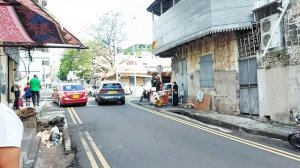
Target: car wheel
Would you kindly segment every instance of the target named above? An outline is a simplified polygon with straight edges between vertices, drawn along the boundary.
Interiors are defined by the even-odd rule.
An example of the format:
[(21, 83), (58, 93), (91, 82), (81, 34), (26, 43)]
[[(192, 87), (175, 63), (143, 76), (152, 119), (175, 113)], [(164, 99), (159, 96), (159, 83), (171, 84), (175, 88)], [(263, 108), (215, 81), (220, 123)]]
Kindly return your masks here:
[(104, 102), (98, 101), (97, 101), (99, 106), (104, 104), (102, 103)]
[(124, 105), (125, 104), (125, 100), (123, 100), (122, 102), (121, 100), (121, 105)]
[(81, 104), (84, 106), (85, 106), (88, 104), (86, 103)]

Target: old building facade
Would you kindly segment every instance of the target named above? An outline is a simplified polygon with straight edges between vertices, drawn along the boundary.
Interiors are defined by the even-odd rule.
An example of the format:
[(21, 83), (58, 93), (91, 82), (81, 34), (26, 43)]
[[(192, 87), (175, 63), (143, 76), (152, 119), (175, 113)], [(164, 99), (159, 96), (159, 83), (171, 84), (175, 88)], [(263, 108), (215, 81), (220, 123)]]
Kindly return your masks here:
[[(242, 75), (249, 75), (244, 69), (248, 67), (249, 58), (243, 58), (247, 64), (240, 60), (240, 55), (249, 51), (242, 51), (245, 47), (244, 42), (245, 40), (253, 43), (254, 38), (248, 34), (253, 32), (252, 17), (251, 13), (253, 6), (253, 1), (245, 0), (227, 1), (207, 0), (183, 0), (179, 1), (157, 0), (151, 4), (147, 10), (154, 14), (154, 40), (153, 45), (155, 54), (161, 57), (171, 57), (173, 73), (172, 79), (176, 80), (179, 86), (180, 94), (182, 95), (183, 101), (195, 104), (201, 104), (197, 98), (199, 93), (203, 92), (210, 97), (208, 101), (209, 108), (215, 111), (222, 113), (237, 115), (241, 112), (250, 113), (258, 113), (257, 92), (257, 87), (253, 89), (253, 97), (247, 96), (240, 88), (239, 64), (245, 64)], [(255, 58), (255, 50), (246, 56)], [(245, 84), (248, 93), (250, 84), (247, 79)], [(256, 63), (251, 67), (256, 68)], [(244, 100), (239, 98), (244, 96)]]

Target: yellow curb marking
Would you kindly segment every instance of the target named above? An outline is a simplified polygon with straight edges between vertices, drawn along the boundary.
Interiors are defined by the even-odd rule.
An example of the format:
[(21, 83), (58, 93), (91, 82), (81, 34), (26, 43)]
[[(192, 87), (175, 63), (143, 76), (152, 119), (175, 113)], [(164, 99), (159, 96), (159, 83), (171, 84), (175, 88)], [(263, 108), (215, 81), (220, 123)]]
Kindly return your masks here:
[[(103, 167), (104, 168), (110, 168), (110, 167), (100, 150), (97, 146), (96, 144), (90, 135), (90, 134), (86, 131), (84, 132), (88, 140), (89, 141), (87, 142), (84, 138), (83, 134), (80, 131), (79, 134), (80, 138), (87, 155), (90, 162), (93, 168), (96, 167), (94, 168), (98, 167), (98, 166), (94, 157), (88, 145), (88, 143), (89, 142), (91, 144), (92, 148), (95, 152)], [(69, 112), (74, 123), (76, 124), (76, 122), (75, 117), (80, 125), (81, 124), (83, 123), (79, 117), (76, 111), (73, 107), (69, 108), (68, 107)]]
[(107, 162), (100, 150), (97, 146), (96, 144), (90, 135), (87, 131), (85, 131), (85, 135), (86, 135), (92, 147), (96, 153), (97, 156), (101, 163), (103, 167), (104, 168), (110, 168), (110, 167)]
[(88, 144), (84, 138), (82, 133), (80, 131), (79, 133), (80, 139), (82, 143), (87, 155), (89, 160), (92, 167), (93, 168), (99, 168), (99, 166), (98, 166), (96, 161), (88, 145)]
[(72, 106), (71, 108), (70, 108), (78, 122), (78, 124), (83, 124), (83, 123), (79, 117), (77, 113)]
[(300, 156), (295, 154), (291, 153), (281, 150), (268, 146), (251, 141), (231, 135), (218, 131), (202, 126), (184, 120), (165, 114), (136, 105), (130, 102), (128, 102), (128, 104), (134, 107), (147, 111), (160, 116), (164, 117), (183, 124), (199, 129), (203, 130), (204, 131), (209, 132), (213, 134), (221, 136), (225, 138), (245, 144), (259, 149), (263, 150), (282, 156), (289, 158), (293, 160), (300, 161)]
[(67, 108), (72, 120), (73, 124), (77, 124), (77, 123), (73, 114), (70, 108)]

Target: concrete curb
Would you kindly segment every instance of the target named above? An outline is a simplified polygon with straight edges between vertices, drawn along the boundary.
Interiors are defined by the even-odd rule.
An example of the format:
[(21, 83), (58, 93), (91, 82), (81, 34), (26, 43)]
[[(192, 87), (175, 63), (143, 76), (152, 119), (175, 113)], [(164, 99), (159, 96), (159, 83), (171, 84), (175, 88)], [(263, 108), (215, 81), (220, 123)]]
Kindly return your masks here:
[[(176, 114), (183, 115), (192, 119), (208, 124), (217, 126), (222, 127), (236, 131), (242, 131), (250, 134), (259, 135), (271, 138), (280, 139), (286, 141), (287, 141), (287, 135), (285, 134), (281, 134), (273, 132), (267, 132), (269, 131), (255, 129), (243, 127), (244, 126), (237, 125), (212, 118), (202, 115), (200, 113), (194, 112), (190, 112), (185, 110), (185, 109), (179, 108), (181, 109), (175, 109), (181, 111), (180, 113), (176, 113)], [(153, 110), (158, 111), (164, 113), (173, 113), (163, 109), (159, 108), (149, 107), (149, 105), (144, 105), (140, 103), (136, 103), (132, 101), (131, 102), (131, 103), (136, 104), (143, 107)]]
[(69, 134), (68, 127), (65, 127), (63, 131), (63, 137), (64, 151), (67, 156), (69, 154), (72, 153), (71, 143), (71, 139)]

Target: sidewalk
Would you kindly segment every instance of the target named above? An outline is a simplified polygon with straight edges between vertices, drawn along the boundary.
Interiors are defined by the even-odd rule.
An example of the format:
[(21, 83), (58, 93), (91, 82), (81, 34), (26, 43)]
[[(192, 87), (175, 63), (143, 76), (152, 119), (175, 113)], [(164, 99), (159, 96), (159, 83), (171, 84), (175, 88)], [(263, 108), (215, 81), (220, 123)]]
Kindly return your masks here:
[[(24, 126), (24, 130), (22, 142), (21, 147), (21, 151), (20, 166), (21, 168), (26, 167), (30, 167), (35, 164), (34, 163), (37, 157), (37, 155), (39, 148), (40, 143), (40, 139), (36, 137), (36, 132), (37, 128), (36, 121), (36, 117), (31, 117), (27, 118), (24, 118), (26, 119), (21, 118), (22, 121)], [(45, 105), (45, 103), (43, 100), (40, 104), (40, 106), (37, 106), (35, 107), (37, 114), (40, 114), (42, 111)], [(27, 108), (25, 107), (21, 107), (21, 109)]]
[(248, 118), (240, 116), (234, 116), (222, 114), (215, 112), (206, 112), (197, 110), (178, 107), (177, 108), (170, 105), (162, 107), (156, 107), (150, 104), (150, 102), (146, 100), (139, 102), (138, 98), (131, 98), (130, 102), (147, 108), (165, 113), (173, 114), (174, 113), (186, 116), (204, 123), (213, 125), (218, 126), (236, 131), (241, 131), (252, 134), (258, 135), (284, 140), (286, 141), (288, 135), (291, 131), (293, 127), (279, 124), (276, 123), (264, 122)]
[[(20, 168), (27, 168), (32, 167), (37, 164), (36, 163), (38, 159), (38, 155), (39, 151), (42, 152), (40, 148), (41, 143), (41, 139), (37, 137), (36, 136), (37, 130), (40, 128), (37, 128), (37, 120), (41, 121), (45, 120), (46, 121), (57, 116), (61, 117), (65, 117), (64, 111), (60, 111), (59, 107), (53, 106), (52, 106), (47, 102), (42, 101), (39, 106), (35, 108), (38, 115), (37, 118), (33, 117), (30, 117), (22, 120), (24, 127), (24, 132), (22, 141), (21, 150)], [(65, 154), (68, 154), (72, 152), (71, 145), (70, 137), (69, 136), (67, 122), (65, 118), (65, 124), (63, 132), (63, 145), (61, 144), (60, 143), (59, 147), (55, 148), (55, 150), (59, 150), (60, 145), (62, 147)]]

